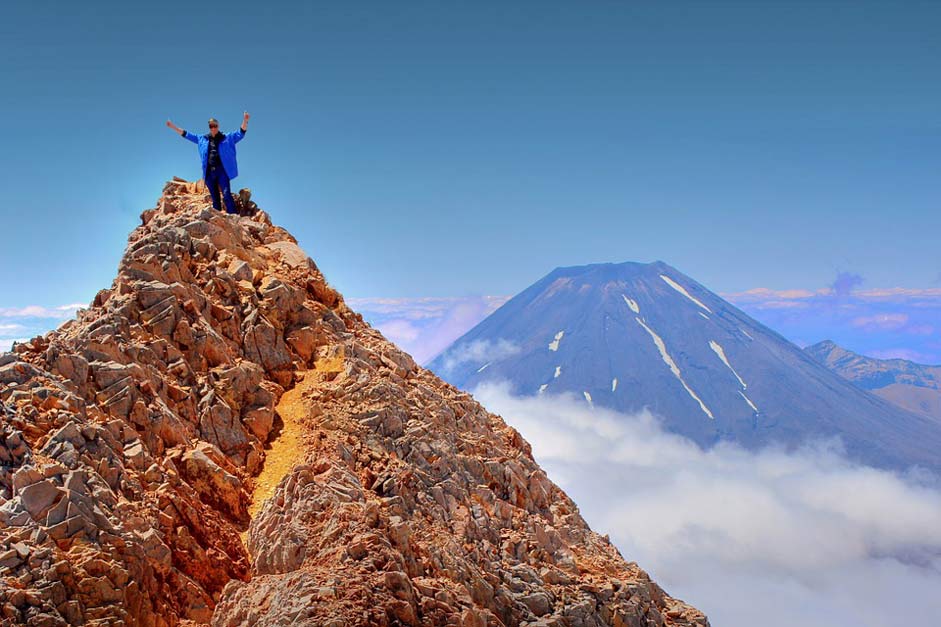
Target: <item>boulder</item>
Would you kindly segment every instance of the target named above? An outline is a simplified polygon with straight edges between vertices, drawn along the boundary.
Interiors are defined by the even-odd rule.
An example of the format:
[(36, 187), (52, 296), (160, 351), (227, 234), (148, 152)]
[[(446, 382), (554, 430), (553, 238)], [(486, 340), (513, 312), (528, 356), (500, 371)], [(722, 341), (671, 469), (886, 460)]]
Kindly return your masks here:
[(247, 513), (247, 497), (238, 478), (228, 473), (211, 459), (203, 450), (196, 449), (187, 451), (181, 456), (179, 467), (181, 472), (188, 482), (197, 492), (204, 501), (218, 508), (235, 521), (246, 522), (248, 518)]
[(45, 513), (65, 495), (65, 492), (51, 480), (42, 480), (26, 486), (18, 491), (19, 497), (24, 507), (35, 520), (44, 520)]

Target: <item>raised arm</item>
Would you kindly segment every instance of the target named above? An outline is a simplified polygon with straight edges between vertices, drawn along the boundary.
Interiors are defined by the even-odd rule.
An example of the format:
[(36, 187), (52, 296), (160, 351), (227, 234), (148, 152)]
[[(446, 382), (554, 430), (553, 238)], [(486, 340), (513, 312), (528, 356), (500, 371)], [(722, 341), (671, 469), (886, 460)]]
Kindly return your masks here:
[(232, 139), (233, 143), (237, 143), (242, 140), (244, 136), (247, 131), (247, 126), (250, 116), (247, 111), (243, 113), (243, 120), (240, 128), (230, 135)]
[(198, 138), (194, 134), (189, 133), (177, 126), (171, 121), (167, 119), (166, 126), (182, 136), (184, 138), (196, 143), (198, 142)]

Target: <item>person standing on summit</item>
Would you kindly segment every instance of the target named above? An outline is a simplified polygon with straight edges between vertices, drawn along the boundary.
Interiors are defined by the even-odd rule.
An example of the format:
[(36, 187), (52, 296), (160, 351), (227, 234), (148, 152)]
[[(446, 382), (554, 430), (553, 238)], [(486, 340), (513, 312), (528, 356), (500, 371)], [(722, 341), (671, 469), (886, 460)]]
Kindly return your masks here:
[(247, 124), (250, 117), (249, 112), (244, 112), (241, 127), (234, 132), (227, 134), (220, 132), (218, 120), (209, 118), (209, 133), (199, 136), (182, 129), (169, 120), (165, 124), (186, 139), (197, 144), (202, 163), (203, 179), (210, 192), (214, 209), (222, 211), (220, 192), (228, 214), (238, 213), (230, 187), (230, 183), (238, 174), (235, 145), (242, 140), (247, 130)]

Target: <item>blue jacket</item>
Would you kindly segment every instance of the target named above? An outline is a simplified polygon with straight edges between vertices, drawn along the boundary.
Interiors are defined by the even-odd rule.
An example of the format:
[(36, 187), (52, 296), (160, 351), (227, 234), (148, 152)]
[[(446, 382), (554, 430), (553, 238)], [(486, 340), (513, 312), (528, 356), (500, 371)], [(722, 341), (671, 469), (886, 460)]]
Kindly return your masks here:
[[(218, 148), (220, 160), (226, 173), (231, 180), (238, 176), (238, 172), (236, 154), (236, 144), (243, 139), (245, 132), (240, 128), (233, 132), (225, 135), (223, 141), (219, 143)], [(186, 139), (197, 144), (202, 163), (202, 169), (204, 176), (206, 172), (209, 150), (209, 134), (198, 136), (185, 130), (182, 135)]]

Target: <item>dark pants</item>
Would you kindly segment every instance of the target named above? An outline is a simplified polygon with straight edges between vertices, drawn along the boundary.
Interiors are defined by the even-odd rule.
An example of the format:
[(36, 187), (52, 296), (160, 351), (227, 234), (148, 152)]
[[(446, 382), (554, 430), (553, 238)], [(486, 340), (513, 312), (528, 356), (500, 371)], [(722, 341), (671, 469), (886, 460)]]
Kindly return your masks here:
[(230, 179), (222, 166), (214, 168), (207, 168), (204, 179), (205, 183), (209, 189), (211, 195), (213, 208), (221, 211), (220, 190), (224, 201), (227, 213), (232, 214), (237, 213), (235, 202), (230, 189)]

